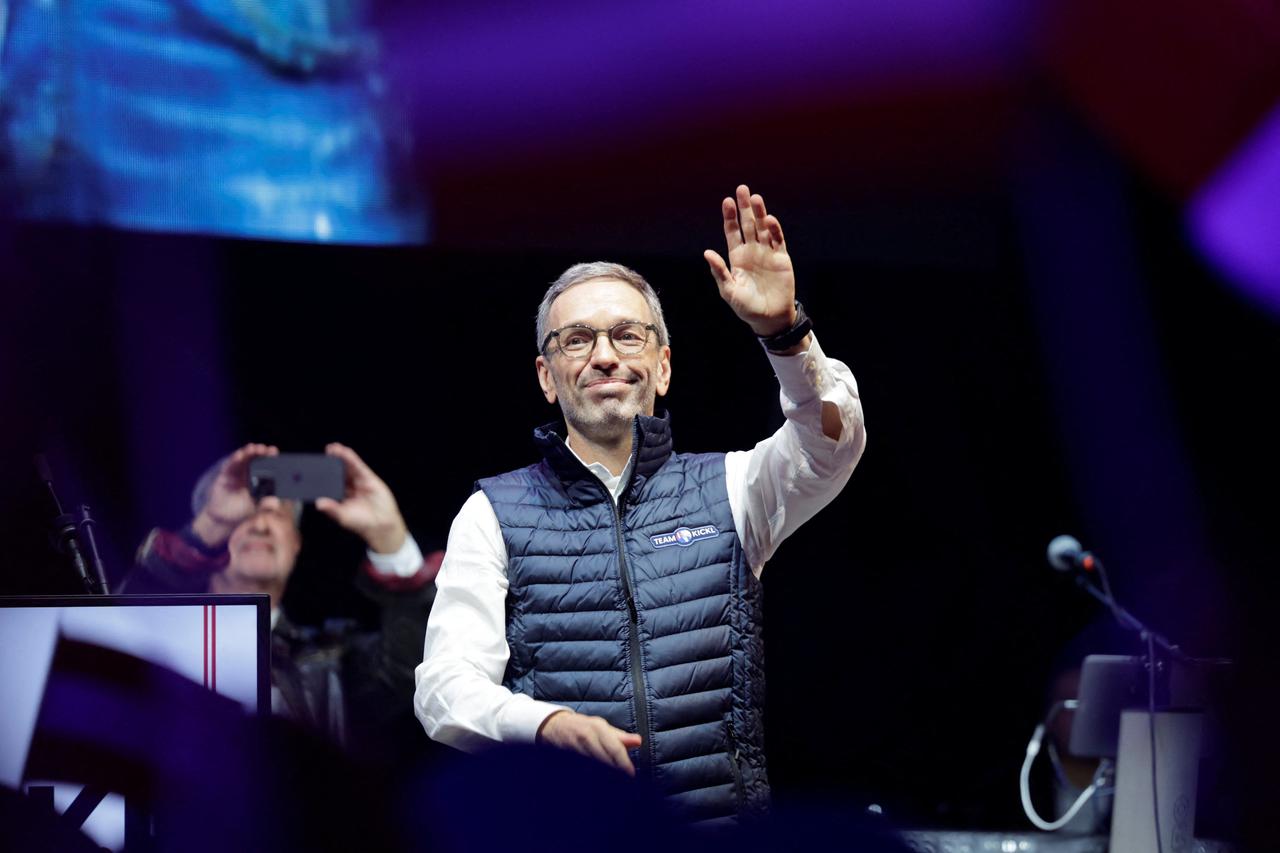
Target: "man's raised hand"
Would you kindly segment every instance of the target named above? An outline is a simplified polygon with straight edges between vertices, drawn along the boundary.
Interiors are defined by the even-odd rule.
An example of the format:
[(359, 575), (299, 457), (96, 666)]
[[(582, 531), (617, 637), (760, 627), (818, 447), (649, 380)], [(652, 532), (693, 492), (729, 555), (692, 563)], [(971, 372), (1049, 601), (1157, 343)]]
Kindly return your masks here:
[(726, 198), (720, 203), (728, 256), (728, 263), (715, 251), (707, 250), (704, 254), (722, 297), (740, 318), (759, 336), (766, 337), (784, 332), (795, 323), (795, 281), (793, 268), (778, 219), (767, 212), (762, 195), (751, 194), (747, 185), (738, 185), (735, 198)]
[(279, 451), (276, 446), (251, 442), (236, 450), (225, 459), (212, 484), (205, 505), (193, 521), (193, 528), (199, 538), (211, 547), (220, 547), (227, 542), (232, 531), (255, 511), (255, 503), (249, 487), (249, 464), (253, 458), (278, 455)]
[(407, 528), (391, 490), (351, 448), (336, 442), (326, 446), (325, 453), (343, 460), (345, 470), (345, 496), (341, 502), (322, 497), (316, 500), (315, 507), (343, 527), (359, 535), (374, 552), (388, 554), (396, 552), (406, 542)]

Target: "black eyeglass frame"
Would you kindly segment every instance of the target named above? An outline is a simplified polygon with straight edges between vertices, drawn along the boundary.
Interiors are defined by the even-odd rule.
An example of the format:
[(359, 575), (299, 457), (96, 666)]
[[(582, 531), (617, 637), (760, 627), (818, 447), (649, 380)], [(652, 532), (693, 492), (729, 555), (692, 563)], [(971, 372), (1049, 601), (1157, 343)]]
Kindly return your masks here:
[[(578, 360), (589, 358), (595, 347), (595, 341), (602, 334), (606, 335), (611, 346), (619, 356), (630, 357), (637, 356), (644, 352), (648, 345), (648, 332), (652, 331), (660, 346), (662, 345), (660, 332), (656, 324), (642, 322), (638, 320), (623, 320), (605, 329), (600, 329), (584, 324), (571, 324), (552, 330), (544, 339), (541, 350), (544, 356), (550, 355), (548, 347), (553, 337), (557, 343), (557, 351), (569, 359)], [(624, 353), (618, 347), (613, 337), (614, 330), (624, 326), (641, 326), (647, 331), (642, 347), (634, 353)], [(559, 342), (559, 334), (570, 329), (579, 329), (591, 332), (593, 337), (592, 345), (581, 355), (574, 356), (565, 352)]]

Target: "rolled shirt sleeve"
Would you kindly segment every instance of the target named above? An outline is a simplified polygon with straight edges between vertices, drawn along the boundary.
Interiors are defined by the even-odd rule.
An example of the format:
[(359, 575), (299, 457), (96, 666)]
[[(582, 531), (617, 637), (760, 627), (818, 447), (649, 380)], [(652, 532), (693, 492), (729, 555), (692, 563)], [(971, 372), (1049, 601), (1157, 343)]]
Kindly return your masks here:
[[(856, 381), (845, 363), (826, 357), (814, 335), (806, 352), (791, 356), (768, 354), (780, 387), (780, 403), (786, 420), (780, 429), (750, 450), (726, 454), (726, 482), (734, 518), (748, 561), (757, 577), (781, 543), (834, 498), (845, 486), (866, 445), (866, 434)], [(822, 428), (822, 404), (831, 403), (838, 411), (842, 427), (839, 439), (828, 438)]]

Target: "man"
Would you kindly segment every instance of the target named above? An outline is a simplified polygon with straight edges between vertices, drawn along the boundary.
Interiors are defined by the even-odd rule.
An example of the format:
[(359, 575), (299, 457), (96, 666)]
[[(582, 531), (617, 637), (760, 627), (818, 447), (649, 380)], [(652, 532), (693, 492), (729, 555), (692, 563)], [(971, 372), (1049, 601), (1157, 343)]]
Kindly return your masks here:
[(578, 751), (652, 780), (693, 820), (725, 819), (764, 808), (768, 797), (761, 714), (764, 696), (759, 574), (781, 541), (834, 497), (849, 477), (866, 441), (854, 378), (845, 366), (824, 357), (794, 296), (794, 275), (779, 222), (744, 185), (721, 204), (729, 262), (711, 250), (704, 254), (725, 301), (764, 343), (781, 384), (785, 426), (749, 451), (725, 454), (673, 455), (668, 421), (654, 416), (655, 398), (666, 393), (671, 379), (671, 350), (660, 303), (643, 277), (617, 264), (581, 264), (569, 269), (548, 291), (539, 310), (537, 376), (545, 398), (559, 404), (565, 421), (534, 432), (546, 456), (542, 463), (481, 482), (453, 523), (417, 678), (416, 711), (430, 737), (467, 750), (489, 743), (539, 741)]
[(297, 526), (301, 507), (271, 496), (255, 501), (249, 489), (248, 465), (254, 458), (279, 454), (275, 446), (249, 443), (210, 468), (197, 484), (192, 497), (194, 519), (183, 531), (153, 530), (138, 552), (137, 565), (120, 590), (127, 593), (265, 593), (272, 599), (272, 712), (289, 718), (366, 758), (389, 759), (385, 735), (412, 690), (412, 678), (433, 593), (431, 585), (441, 554), (427, 562), (406, 526), (392, 492), (352, 449), (334, 442), (325, 452), (342, 460), (347, 475), (344, 500), (318, 499), (315, 508), (363, 539), (369, 549), (359, 584), (363, 592), (381, 605), (383, 625), (377, 634), (359, 633), (343, 623), (327, 623), (323, 630), (293, 625), (280, 608), (303, 541)]

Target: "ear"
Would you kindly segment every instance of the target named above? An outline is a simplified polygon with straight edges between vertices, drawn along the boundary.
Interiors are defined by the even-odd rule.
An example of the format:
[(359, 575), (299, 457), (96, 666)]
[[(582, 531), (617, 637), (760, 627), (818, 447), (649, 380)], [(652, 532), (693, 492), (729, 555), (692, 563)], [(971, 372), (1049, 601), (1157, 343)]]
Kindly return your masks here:
[(669, 387), (671, 376), (671, 352), (669, 346), (663, 346), (661, 352), (659, 361), (657, 378), (655, 384), (655, 389), (658, 396), (665, 396)]
[(550, 368), (544, 356), (540, 355), (536, 358), (535, 363), (539, 384), (548, 402), (554, 404), (557, 399), (553, 378), (551, 375)]

